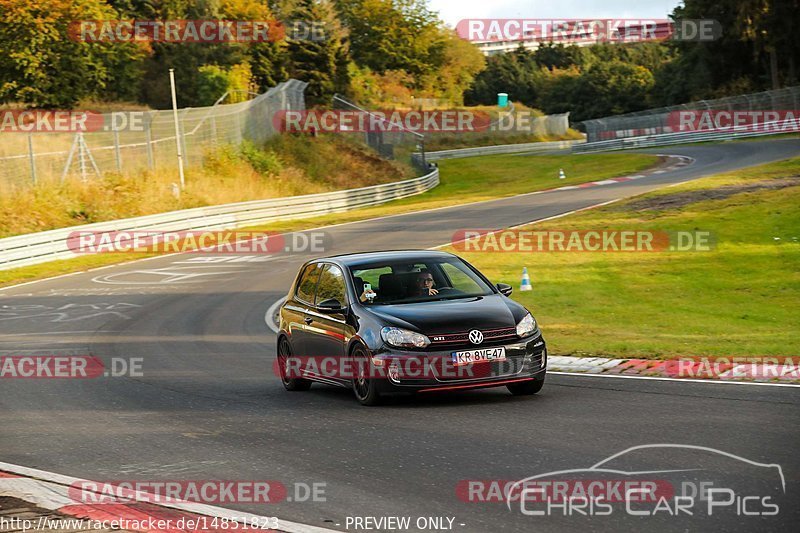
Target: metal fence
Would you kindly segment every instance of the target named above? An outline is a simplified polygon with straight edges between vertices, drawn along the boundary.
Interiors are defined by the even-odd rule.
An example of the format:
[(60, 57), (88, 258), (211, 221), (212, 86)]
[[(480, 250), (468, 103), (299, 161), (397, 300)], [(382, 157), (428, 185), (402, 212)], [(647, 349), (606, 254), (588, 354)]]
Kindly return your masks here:
[[(402, 181), (334, 192), (246, 202), (176, 211), (141, 217), (89, 224), (0, 239), (0, 270), (32, 265), (60, 259), (77, 258), (77, 253), (70, 249), (70, 235), (74, 232), (129, 232), (135, 230), (162, 232), (179, 232), (197, 230), (212, 230), (235, 229), (278, 221), (306, 218), (341, 212), (382, 203), (426, 192), (439, 184), (439, 170), (433, 166), (426, 174), (420, 177)], [(127, 241), (123, 240), (119, 245), (127, 246), (132, 244), (129, 237)]]
[[(554, 137), (562, 137), (569, 132), (569, 113), (544, 116), (526, 116), (521, 128), (514, 125), (521, 115), (515, 110), (513, 103), (508, 110), (500, 110), (484, 129), (476, 131), (432, 131), (424, 135), (418, 132), (409, 130), (396, 123), (392, 123), (354, 103), (348, 101), (340, 95), (334, 95), (333, 102), (333, 109), (364, 113), (372, 116), (387, 126), (384, 131), (354, 131), (350, 133), (340, 130), (340, 134), (348, 136), (370, 147), (385, 158), (408, 162), (424, 172), (427, 168), (426, 145), (437, 150), (449, 147), (506, 145), (512, 143), (522, 143)], [(501, 147), (497, 153), (504, 152)]]
[(428, 135), (428, 145), (429, 149), (442, 150), (467, 146), (485, 146), (541, 142), (551, 139), (563, 138), (569, 132), (569, 113), (535, 116), (534, 112), (525, 109), (517, 111), (512, 104), (509, 109), (498, 110), (496, 117), (492, 119), (487, 128), (476, 131), (444, 132), (436, 132)]
[[(389, 127), (388, 121), (375, 117), (379, 121), (387, 125), (384, 131), (365, 131), (348, 133), (340, 130), (340, 134), (371, 148), (384, 158), (409, 163), (422, 171), (427, 171), (427, 163), (425, 157), (425, 139), (424, 135), (393, 125)], [(339, 110), (363, 113), (373, 116), (377, 115), (338, 95), (334, 95), (332, 105), (334, 109)]]
[(577, 145), (585, 143), (583, 139), (573, 140), (546, 142), (524, 143), (501, 145), (495, 145), (463, 148), (430, 152), (426, 154), (427, 160), (430, 162), (446, 159), (452, 159), (479, 156), (505, 154), (567, 154), (574, 150)]
[(590, 120), (582, 122), (589, 143), (627, 138), (680, 133), (673, 128), (674, 122), (670, 114), (682, 111), (747, 111), (792, 110), (800, 109), (800, 85), (782, 89), (711, 100), (703, 100), (680, 105), (651, 109), (638, 112)]
[[(150, 111), (103, 114), (101, 130), (82, 133), (3, 133), (0, 145), (0, 185), (23, 186), (44, 179), (63, 179), (70, 175), (77, 175), (85, 179), (111, 172), (134, 172), (144, 170), (177, 169), (177, 153), (176, 132), (172, 110)], [(289, 80), (247, 101), (229, 104), (218, 103), (209, 107), (178, 109), (179, 136), (185, 163), (190, 166), (200, 164), (210, 147), (220, 144), (239, 144), (246, 139), (258, 144), (277, 133), (273, 118), (278, 110), (305, 110), (304, 90), (307, 84), (297, 80)], [(120, 114), (130, 117), (137, 116), (137, 124), (120, 127)]]

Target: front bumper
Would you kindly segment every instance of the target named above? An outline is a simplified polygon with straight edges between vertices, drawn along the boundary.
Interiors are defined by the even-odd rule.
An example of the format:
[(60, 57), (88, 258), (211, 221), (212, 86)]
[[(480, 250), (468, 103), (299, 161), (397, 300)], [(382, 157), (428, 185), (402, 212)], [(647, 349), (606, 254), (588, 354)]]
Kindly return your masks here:
[[(528, 338), (505, 343), (476, 346), (468, 346), (432, 351), (406, 351), (386, 346), (381, 350), (373, 354), (373, 362), (383, 366), (385, 378), (377, 380), (376, 384), (380, 392), (422, 392), (457, 389), (480, 388), (505, 385), (511, 383), (543, 378), (546, 371), (547, 359), (546, 344), (542, 335), (538, 333)], [(480, 362), (456, 367), (452, 365), (452, 352), (468, 349), (505, 347), (506, 359), (502, 361)], [(411, 359), (415, 364), (408, 364)]]

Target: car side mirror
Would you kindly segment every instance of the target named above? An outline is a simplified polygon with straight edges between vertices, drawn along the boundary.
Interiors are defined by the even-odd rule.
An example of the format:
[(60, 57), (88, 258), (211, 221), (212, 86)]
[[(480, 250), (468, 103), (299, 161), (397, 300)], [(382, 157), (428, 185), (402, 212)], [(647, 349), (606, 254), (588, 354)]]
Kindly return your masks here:
[(316, 307), (322, 312), (327, 313), (331, 313), (342, 312), (345, 308), (339, 300), (335, 298), (330, 298), (318, 303)]
[(510, 296), (512, 294), (513, 290), (512, 286), (508, 284), (502, 283), (497, 283), (496, 286), (500, 293), (506, 296)]

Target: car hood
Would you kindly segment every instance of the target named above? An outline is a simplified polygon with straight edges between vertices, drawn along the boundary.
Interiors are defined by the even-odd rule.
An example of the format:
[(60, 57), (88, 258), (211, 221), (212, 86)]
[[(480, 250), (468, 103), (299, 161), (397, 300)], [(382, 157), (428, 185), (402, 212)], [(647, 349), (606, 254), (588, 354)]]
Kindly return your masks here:
[(490, 295), (470, 298), (405, 304), (372, 306), (367, 309), (388, 325), (409, 329), (428, 335), (464, 332), (473, 329), (483, 330), (512, 327), (528, 313), (524, 307), (501, 295)]

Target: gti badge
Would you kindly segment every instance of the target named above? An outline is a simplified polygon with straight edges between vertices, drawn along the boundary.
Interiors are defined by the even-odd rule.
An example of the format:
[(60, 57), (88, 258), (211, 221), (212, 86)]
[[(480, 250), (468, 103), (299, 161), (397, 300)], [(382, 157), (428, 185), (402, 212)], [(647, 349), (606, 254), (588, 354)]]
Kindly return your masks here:
[(470, 342), (477, 345), (483, 342), (483, 335), (481, 331), (477, 330), (471, 330), (468, 335), (469, 337)]

